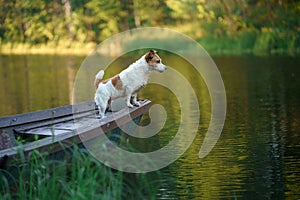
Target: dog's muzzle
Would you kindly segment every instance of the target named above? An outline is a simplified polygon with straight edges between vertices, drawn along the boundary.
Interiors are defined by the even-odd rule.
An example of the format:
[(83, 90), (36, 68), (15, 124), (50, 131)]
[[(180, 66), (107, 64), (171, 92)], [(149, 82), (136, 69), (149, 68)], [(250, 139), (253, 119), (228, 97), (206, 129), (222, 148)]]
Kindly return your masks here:
[(165, 65), (161, 64), (157, 66), (156, 69), (157, 71), (161, 73), (165, 71), (166, 69), (167, 71), (167, 67)]

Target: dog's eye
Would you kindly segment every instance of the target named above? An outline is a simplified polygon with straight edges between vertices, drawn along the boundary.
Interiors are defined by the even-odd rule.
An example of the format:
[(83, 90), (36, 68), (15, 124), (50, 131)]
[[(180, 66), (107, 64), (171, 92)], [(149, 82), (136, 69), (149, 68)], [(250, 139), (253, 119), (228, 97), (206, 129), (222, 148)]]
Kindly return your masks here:
[(157, 60), (156, 63), (160, 63), (160, 60)]

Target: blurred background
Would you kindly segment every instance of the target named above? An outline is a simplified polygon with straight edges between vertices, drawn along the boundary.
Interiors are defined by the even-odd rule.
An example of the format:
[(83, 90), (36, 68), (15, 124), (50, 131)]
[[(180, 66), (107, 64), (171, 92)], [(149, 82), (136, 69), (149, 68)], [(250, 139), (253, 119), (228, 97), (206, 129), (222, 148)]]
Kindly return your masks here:
[(80, 51), (93, 47), (112, 35), (130, 29), (150, 26), (171, 28), (187, 35), (198, 41), (211, 53), (224, 53), (267, 52), (299, 52), (300, 42), (300, 2), (296, 0), (220, 0), (216, 1), (202, 0), (161, 0), (153, 1), (131, 0), (83, 0), (79, 1), (73, 0), (0, 0), (0, 43), (2, 51), (29, 49), (37, 48), (44, 49), (64, 49), (72, 48), (73, 52)]

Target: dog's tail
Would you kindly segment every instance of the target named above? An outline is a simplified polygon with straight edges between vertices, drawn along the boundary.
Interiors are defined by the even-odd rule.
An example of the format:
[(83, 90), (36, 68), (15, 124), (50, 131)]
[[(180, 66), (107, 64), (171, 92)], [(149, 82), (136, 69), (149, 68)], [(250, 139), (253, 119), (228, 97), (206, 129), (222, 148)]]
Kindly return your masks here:
[(100, 70), (95, 77), (95, 81), (94, 84), (97, 90), (99, 83), (100, 85), (101, 79), (102, 79), (104, 75), (104, 71), (102, 70)]

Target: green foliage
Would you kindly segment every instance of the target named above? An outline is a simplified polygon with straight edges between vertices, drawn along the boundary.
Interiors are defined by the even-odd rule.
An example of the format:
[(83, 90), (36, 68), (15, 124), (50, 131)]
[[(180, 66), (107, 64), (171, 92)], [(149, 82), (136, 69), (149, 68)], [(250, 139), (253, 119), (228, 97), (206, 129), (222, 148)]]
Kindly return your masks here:
[(0, 193), (1, 199), (155, 199), (157, 186), (151, 181), (150, 177), (156, 174), (149, 175), (145, 174), (127, 174), (120, 171), (116, 171), (104, 165), (94, 158), (84, 149), (74, 146), (74, 148), (66, 150), (50, 156), (46, 156), (37, 151), (30, 152), (29, 161), (20, 163), (10, 164), (7, 170), (0, 169)]
[(17, 0), (13, 1), (7, 0), (0, 0), (0, 44), (16, 44), (25, 43), (30, 45), (47, 45), (54, 46), (63, 43), (72, 48), (72, 43), (79, 43), (83, 44), (92, 42), (96, 44), (119, 32), (137, 27), (150, 26), (163, 26), (175, 29), (205, 43), (207, 47), (215, 50), (223, 49), (222, 43), (228, 49), (247, 49), (269, 51), (284, 49), (294, 50), (299, 48), (300, 44), (300, 22), (297, 18), (300, 14), (300, 2), (295, 0), (287, 1), (280, 1), (272, 0), (268, 1), (260, 0), (251, 1), (245, 0), (222, 0), (218, 1), (198, 0), (188, 0), (184, 1), (170, 0), (151, 1), (133, 0), (110, 1), (106, 0), (85, 0), (81, 1), (69, 0)]

